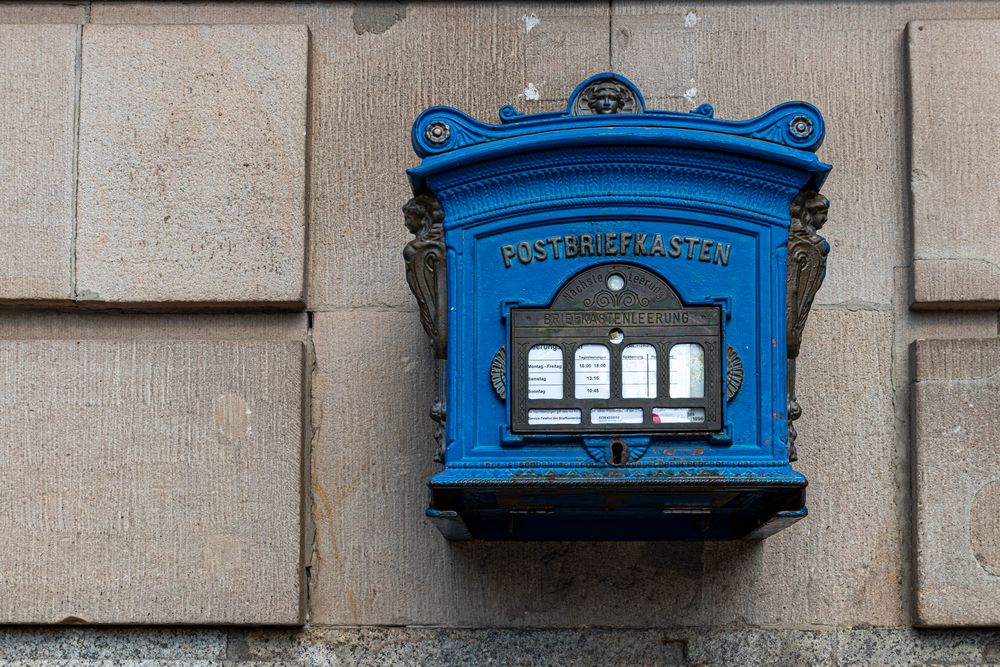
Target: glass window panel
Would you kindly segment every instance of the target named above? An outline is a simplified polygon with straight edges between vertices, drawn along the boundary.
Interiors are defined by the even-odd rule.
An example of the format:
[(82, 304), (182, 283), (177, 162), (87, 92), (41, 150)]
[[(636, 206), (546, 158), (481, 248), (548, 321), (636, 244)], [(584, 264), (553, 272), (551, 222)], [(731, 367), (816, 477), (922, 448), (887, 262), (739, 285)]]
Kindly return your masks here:
[(610, 397), (610, 352), (606, 346), (597, 344), (587, 344), (577, 347), (575, 354), (575, 399), (605, 399)]
[(591, 424), (641, 424), (643, 421), (643, 410), (640, 408), (596, 408), (591, 410)]
[(667, 423), (700, 423), (705, 421), (705, 409), (701, 408), (653, 408), (652, 413), (652, 419), (654, 424)]
[(622, 352), (622, 398), (655, 398), (657, 394), (657, 356), (655, 346), (648, 344), (633, 344), (625, 347)]
[(528, 425), (551, 425), (572, 424), (576, 425), (581, 423), (581, 411), (578, 409), (530, 409), (528, 412)]
[(547, 344), (539, 344), (530, 348), (528, 355), (528, 400), (545, 399), (563, 399), (563, 352), (559, 346)]
[(704, 383), (705, 361), (704, 349), (700, 344), (692, 343), (683, 343), (672, 346), (669, 355), (669, 397), (674, 398), (704, 398)]

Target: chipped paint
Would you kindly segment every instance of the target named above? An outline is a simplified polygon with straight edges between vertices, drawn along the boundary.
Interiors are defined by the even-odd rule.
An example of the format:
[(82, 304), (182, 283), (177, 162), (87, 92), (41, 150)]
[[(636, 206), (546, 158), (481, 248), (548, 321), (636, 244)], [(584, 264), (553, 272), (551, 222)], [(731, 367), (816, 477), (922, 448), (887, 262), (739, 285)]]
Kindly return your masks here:
[(523, 94), (526, 100), (531, 101), (536, 101), (540, 100), (540, 93), (538, 89), (534, 83), (528, 83), (524, 89)]
[(531, 13), (533, 14), (524, 14), (521, 18), (524, 23), (525, 27), (525, 32), (530, 34), (531, 30), (540, 24), (540, 19), (537, 14)]
[(686, 90), (684, 94), (684, 98), (693, 103), (697, 97), (698, 91), (696, 86), (692, 86)]
[(694, 11), (689, 11), (683, 18), (684, 28), (692, 28), (696, 26), (699, 20), (699, 18)]

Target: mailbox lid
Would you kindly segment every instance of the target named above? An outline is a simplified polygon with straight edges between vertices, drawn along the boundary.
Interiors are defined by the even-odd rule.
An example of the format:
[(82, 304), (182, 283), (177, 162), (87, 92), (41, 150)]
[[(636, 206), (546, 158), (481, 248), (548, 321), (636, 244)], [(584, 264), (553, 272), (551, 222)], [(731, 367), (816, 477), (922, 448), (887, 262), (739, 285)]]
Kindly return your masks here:
[[(715, 120), (712, 106), (704, 104), (688, 114), (646, 109), (640, 92), (628, 79), (612, 73), (602, 73), (582, 82), (573, 93), (565, 112), (523, 115), (509, 106), (500, 109), (500, 124), (482, 123), (451, 107), (432, 107), (416, 118), (411, 135), (415, 152), (424, 159), (421, 165), (408, 171), (414, 192), (434, 191), (445, 202), (449, 188), (462, 188), (445, 220), (449, 226), (536, 202), (569, 200), (579, 197), (628, 196), (599, 169), (574, 173), (574, 182), (548, 183), (543, 187), (524, 186), (524, 170), (530, 171), (530, 181), (572, 169), (572, 164), (617, 165), (616, 173), (627, 177), (630, 168), (653, 168), (671, 181), (672, 194), (656, 186), (647, 190), (653, 198), (668, 194), (734, 206), (753, 212), (767, 207), (752, 201), (760, 191), (788, 185), (797, 193), (805, 187), (818, 191), (831, 167), (814, 156), (826, 133), (822, 116), (814, 106), (803, 102), (784, 103), (753, 119), (741, 121)], [(688, 168), (745, 180), (744, 196), (728, 200), (699, 195), (698, 188), (685, 190), (680, 178)], [(615, 113), (587, 113), (583, 107), (594, 88), (610, 81), (617, 82), (619, 94), (628, 98)], [(492, 176), (502, 177), (484, 192), (476, 193), (476, 184)], [(787, 226), (787, 201), (784, 210), (778, 210), (774, 220)], [(711, 185), (712, 178), (695, 180), (699, 186)], [(498, 191), (506, 184), (519, 187)]]

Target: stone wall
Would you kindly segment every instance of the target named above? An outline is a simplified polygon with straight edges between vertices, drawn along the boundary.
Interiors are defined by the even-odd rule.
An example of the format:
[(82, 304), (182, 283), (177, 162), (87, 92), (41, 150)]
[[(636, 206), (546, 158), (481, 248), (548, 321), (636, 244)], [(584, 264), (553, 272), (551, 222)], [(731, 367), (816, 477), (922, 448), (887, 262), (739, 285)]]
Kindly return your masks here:
[[(0, 660), (20, 664), (212, 664), (251, 661), (285, 664), (746, 665), (983, 665), (1000, 660), (1000, 621), (1000, 476), (997, 390), (1000, 259), (992, 242), (1000, 203), (995, 122), (1000, 105), (1000, 2), (711, 2), (688, 4), (613, 1), (609, 3), (12, 3), (0, 8), (0, 353), (0, 624)], [(579, 80), (609, 68), (635, 80), (653, 108), (688, 110), (708, 100), (721, 118), (750, 118), (782, 101), (804, 99), (822, 108), (829, 133), (819, 156), (835, 168), (823, 192), (831, 199), (829, 271), (807, 326), (799, 364), (799, 469), (809, 477), (809, 518), (760, 543), (447, 543), (423, 517), (434, 448), (428, 411), (431, 359), (399, 257), (408, 236), (398, 209), (409, 196), (404, 170), (413, 164), (409, 124), (429, 104), (451, 104), (485, 120), (510, 101), (525, 112), (559, 109)]]

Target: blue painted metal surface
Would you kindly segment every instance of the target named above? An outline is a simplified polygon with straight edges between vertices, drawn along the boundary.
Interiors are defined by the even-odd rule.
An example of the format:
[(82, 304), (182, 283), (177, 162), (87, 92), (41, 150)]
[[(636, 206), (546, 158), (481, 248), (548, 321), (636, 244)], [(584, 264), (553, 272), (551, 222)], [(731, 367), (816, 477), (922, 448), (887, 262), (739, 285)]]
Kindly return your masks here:
[[(444, 469), (431, 479), (431, 517), (449, 538), (530, 539), (720, 539), (764, 536), (805, 515), (805, 478), (790, 467), (787, 448), (786, 345), (786, 262), (790, 203), (801, 190), (819, 190), (830, 168), (813, 154), (823, 140), (824, 124), (818, 109), (801, 101), (783, 104), (750, 121), (718, 121), (707, 104), (690, 113), (646, 110), (640, 92), (623, 77), (603, 73), (580, 84), (566, 112), (524, 115), (504, 106), (498, 124), (483, 123), (449, 107), (430, 107), (414, 121), (412, 144), (423, 163), (408, 171), (414, 193), (435, 195), (443, 208), (447, 266), (447, 351), (443, 379), (447, 410)], [(612, 261), (635, 263), (666, 279), (687, 306), (718, 305), (723, 310), (722, 343), (735, 349), (745, 375), (738, 393), (727, 402), (723, 383), (723, 429), (717, 433), (622, 434), (632, 458), (616, 467), (592, 453), (609, 440), (608, 435), (518, 434), (511, 431), (510, 368), (505, 401), (491, 386), (490, 365), (499, 348), (510, 350), (510, 309), (548, 306), (564, 283), (585, 269)], [(611, 77), (628, 87), (638, 102), (632, 113), (573, 115), (574, 105), (588, 84)], [(633, 236), (622, 254), (567, 257), (560, 238), (627, 232)], [(728, 249), (725, 263), (710, 250), (707, 262), (701, 252), (706, 240)], [(530, 243), (530, 256), (505, 256), (502, 247)], [(658, 234), (668, 253), (648, 253)], [(679, 238), (680, 253), (670, 253), (673, 238)], [(637, 235), (646, 235), (639, 251)]]

